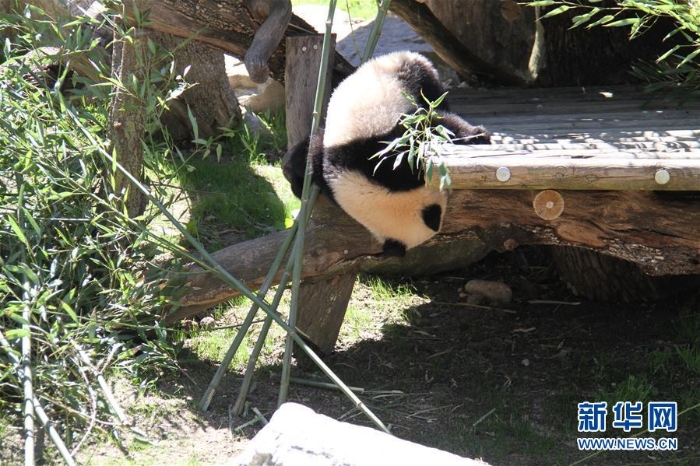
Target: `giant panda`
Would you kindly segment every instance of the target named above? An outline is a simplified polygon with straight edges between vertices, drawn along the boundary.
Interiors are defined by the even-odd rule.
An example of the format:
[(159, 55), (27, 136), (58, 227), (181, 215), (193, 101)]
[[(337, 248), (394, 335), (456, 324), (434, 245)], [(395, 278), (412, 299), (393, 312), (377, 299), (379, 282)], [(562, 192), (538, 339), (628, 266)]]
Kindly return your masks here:
[[(304, 141), (288, 151), (283, 162), (283, 169), (295, 195), (301, 197), (307, 153), (312, 157), (312, 179), (326, 195), (357, 221), (369, 230), (382, 245), (385, 256), (403, 256), (407, 250), (425, 242), (440, 230), (447, 202), (446, 194), (436, 189), (426, 187), (423, 171), (414, 172), (406, 160), (395, 168), (393, 159), (377, 166), (379, 159), (371, 157), (386, 148), (388, 142), (402, 135), (406, 129), (399, 122), (403, 114), (412, 114), (416, 107), (406, 97), (427, 108), (424, 98), (434, 102), (444, 93), (436, 69), (426, 58), (417, 53), (402, 51), (380, 56), (365, 63), (338, 85), (329, 101), (324, 129), (319, 131), (311, 140)], [(439, 119), (431, 124), (441, 124), (454, 133), (454, 141), (461, 144), (483, 144), (491, 142), (484, 127), (472, 125), (449, 111), (445, 99), (438, 109)]]

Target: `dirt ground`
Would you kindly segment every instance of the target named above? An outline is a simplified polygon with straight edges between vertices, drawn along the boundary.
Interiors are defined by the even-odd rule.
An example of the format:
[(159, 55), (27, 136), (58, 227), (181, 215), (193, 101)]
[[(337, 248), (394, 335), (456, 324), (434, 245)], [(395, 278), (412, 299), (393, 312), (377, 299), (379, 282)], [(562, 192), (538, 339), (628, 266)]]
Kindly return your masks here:
[[(406, 318), (402, 323), (386, 324), (376, 333), (366, 333), (354, 342), (341, 345), (325, 360), (347, 385), (365, 388), (361, 398), (397, 436), (468, 457), (479, 457), (494, 465), (591, 464), (700, 464), (700, 408), (678, 418), (679, 451), (606, 453), (595, 456), (577, 450), (577, 403), (601, 398), (616, 401), (678, 401), (680, 411), (700, 402), (700, 375), (674, 360), (675, 347), (698, 337), (700, 328), (690, 328), (687, 319), (698, 315), (697, 305), (680, 293), (654, 303), (593, 302), (574, 297), (556, 277), (544, 247), (491, 255), (469, 268), (424, 279), (390, 282), (395, 286), (412, 286), (417, 296), (402, 312)], [(128, 464), (226, 464), (261, 427), (257, 423), (231, 434), (229, 427), (241, 426), (254, 418), (252, 411), (242, 417), (229, 417), (228, 409), (235, 400), (242, 373), (228, 372), (207, 413), (198, 414), (196, 404), (217, 368), (215, 364), (195, 361), (183, 364), (184, 376), (162, 383), (153, 398), (139, 401), (165, 405), (136, 420), (153, 444), (135, 449)], [(368, 426), (370, 422), (339, 392), (292, 384), (288, 398), (334, 418)], [(513, 288), (514, 302), (499, 306), (469, 307), (461, 290), (467, 280), (475, 278), (504, 281)], [(281, 347), (277, 359), (259, 367), (249, 403), (269, 418), (276, 406), (280, 371)], [(297, 360), (292, 376), (323, 381), (321, 373), (307, 360)], [(121, 452), (100, 452), (89, 460), (91, 464), (120, 464), (125, 460)], [(361, 284), (352, 298), (363, 305), (379, 307)], [(606, 436), (625, 437), (622, 432), (608, 430)]]

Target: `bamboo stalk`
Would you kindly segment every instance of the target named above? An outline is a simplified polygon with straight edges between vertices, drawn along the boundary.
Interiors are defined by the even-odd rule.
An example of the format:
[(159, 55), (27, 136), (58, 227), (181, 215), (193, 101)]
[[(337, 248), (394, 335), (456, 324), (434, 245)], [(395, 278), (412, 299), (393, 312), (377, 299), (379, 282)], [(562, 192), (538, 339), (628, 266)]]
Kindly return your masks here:
[[(301, 275), (306, 226), (308, 218), (307, 212), (311, 211), (310, 199), (312, 190), (311, 186), (312, 158), (307, 156), (299, 217), (301, 221), (296, 236), (294, 250), (294, 263), (292, 273), (292, 285), (290, 309), (288, 323), (292, 332), (296, 332), (296, 322), (298, 311), (298, 303), (300, 291)], [(311, 137), (315, 135), (320, 127), (321, 113), (324, 98), (326, 77), (328, 70), (328, 63), (332, 46), (332, 26), (337, 0), (330, 0), (322, 49), (321, 61), (317, 79), (317, 85), (312, 116)], [(294, 335), (288, 334), (286, 339), (278, 401), (278, 406), (286, 401), (289, 387), (289, 382), (294, 341)]]
[(21, 326), (28, 333), (21, 338), (21, 355), (22, 353), (21, 377), (23, 381), (24, 405), (25, 455), (25, 465), (32, 466), (35, 464), (34, 452), (35, 444), (34, 417), (34, 413), (33, 398), (34, 400), (31, 360), (31, 332), (28, 324), (31, 317), (31, 309), (29, 305), (25, 304), (23, 312), (23, 318), (26, 322)]
[(49, 435), (67, 466), (74, 466), (77, 464), (65, 445), (59, 434), (54, 427), (43, 408), (39, 403), (39, 401), (35, 396), (34, 401), (34, 409), (42, 424), (49, 434)]
[[(291, 377), (290, 382), (298, 384), (317, 388), (321, 388), (331, 390), (338, 390), (337, 386), (333, 384), (314, 380)], [(366, 390), (360, 387), (353, 387), (349, 386), (348, 388), (352, 391), (358, 393), (363, 394)]]
[(253, 407), (252, 409), (256, 417), (263, 425), (263, 426), (268, 424), (269, 423), (265, 417), (262, 414), (256, 407)]
[[(239, 329), (221, 364), (201, 400), (199, 407), (201, 411), (206, 411), (221, 380), (226, 370), (230, 364), (260, 307), (253, 303), (248, 314)], [(264, 282), (257, 295), (263, 299), (271, 286), (297, 230), (301, 216), (301, 212), (293, 224), (279, 250)], [(247, 375), (250, 364), (250, 358), (238, 398), (233, 411), (238, 415), (242, 409), (243, 403), (247, 397), (250, 380), (246, 383), (246, 378), (253, 377)], [(293, 254), (291, 254), (287, 266), (278, 286), (278, 290), (274, 298), (278, 303), (288, 280), (288, 271), (291, 267)], [(263, 343), (269, 329), (268, 318), (266, 316), (262, 330), (258, 338), (258, 342), (262, 337)], [(312, 192), (311, 206), (315, 201), (319, 192), (317, 188)], [(273, 302), (272, 309), (276, 311), (278, 305)], [(257, 360), (257, 356), (250, 355), (252, 359)], [(310, 215), (310, 209), (306, 216)]]
[[(259, 309), (259, 305), (253, 302), (247, 315), (240, 327), (234, 339), (204, 394), (200, 402), (199, 407), (200, 411), (206, 411), (219, 385), (221, 380), (249, 329)], [(295, 221), (284, 240), (266, 277), (265, 280), (258, 293), (259, 299), (264, 299), (268, 291), (271, 286), (285, 256), (295, 236), (298, 226), (298, 221)]]
[[(203, 259), (195, 259), (197, 263), (207, 268), (215, 276), (237, 290), (256, 304), (265, 312), (286, 332), (291, 335), (294, 340), (312, 360), (343, 392), (378, 428), (390, 434), (387, 428), (362, 402), (332, 370), (322, 361), (297, 332), (290, 328), (286, 322), (265, 302), (253, 293), (242, 283), (225, 270), (211, 255), (163, 205), (151, 194), (149, 190), (105, 150), (101, 148), (100, 153), (110, 164), (123, 173), (136, 188), (145, 194), (146, 198), (156, 206), (159, 210), (195, 249), (201, 255)], [(95, 137), (82, 124), (70, 107), (66, 105), (66, 112), (73, 120), (84, 135), (95, 147), (101, 147)], [(163, 241), (152, 232), (148, 232), (150, 236)], [(207, 403), (211, 400), (212, 392)]]
[[(257, 361), (272, 323), (272, 317), (266, 316), (261, 330), (253, 350), (249, 358), (236, 402), (234, 403), (233, 411), (236, 415), (240, 415), (247, 397)], [(273, 299), (272, 309), (277, 310), (291, 273), (293, 267), (295, 255), (294, 250), (289, 259), (279, 283), (276, 293)], [(319, 190), (317, 186), (313, 186), (310, 201), (310, 208), (306, 213), (305, 222), (308, 218), (319, 194)], [(298, 218), (302, 219), (300, 211)], [(295, 221), (295, 224), (299, 223)]]
[[(35, 444), (34, 417), (35, 412), (33, 404), (34, 399), (31, 360), (31, 328), (30, 323), (32, 311), (29, 303), (31, 299), (26, 275), (24, 278), (25, 290), (23, 294), (24, 307), (22, 313), (23, 322), (22, 327), (24, 334), (21, 338), (21, 360), (18, 373), (19, 377), (22, 381), (24, 401), (23, 399), (24, 410), (24, 427), (25, 443), (24, 447), (25, 459), (25, 465), (32, 466), (36, 463), (34, 454)], [(16, 181), (19, 188), (17, 210), (17, 220), (19, 225), (24, 226), (23, 214), (24, 204), (24, 185), (21, 173), (16, 173)], [(27, 262), (26, 255), (30, 250), (30, 245), (26, 241), (26, 249), (21, 249), (22, 262)]]
[(107, 402), (121, 424), (127, 424), (127, 418), (124, 412), (119, 405), (112, 392), (101, 373), (97, 370), (83, 350), (77, 343), (71, 342), (74, 348), (83, 362), (91, 371), (96, 377)]
[[(42, 406), (38, 398), (34, 395), (33, 398), (33, 406), (36, 413), (45, 429), (48, 431), (50, 437), (67, 465), (72, 466), (76, 464), (72, 456), (66, 447), (63, 441), (50, 420)], [(11, 346), (4, 336), (4, 335), (0, 329), (0, 344), (5, 350), (6, 355), (17, 371), (21, 365), (21, 360), (13, 353)]]
[(389, 7), (391, 0), (382, 0), (381, 4), (379, 5), (377, 14), (367, 43), (365, 49), (361, 58), (361, 62), (364, 63), (372, 57), (382, 31), (384, 23)]
[[(240, 415), (247, 397), (254, 373), (254, 369), (272, 323), (272, 317), (266, 316), (264, 322), (253, 350), (249, 358), (236, 402), (234, 403), (233, 411), (236, 415)], [(290, 260), (280, 280), (277, 291), (273, 300), (272, 308), (276, 310), (288, 282), (293, 262), (294, 261)]]

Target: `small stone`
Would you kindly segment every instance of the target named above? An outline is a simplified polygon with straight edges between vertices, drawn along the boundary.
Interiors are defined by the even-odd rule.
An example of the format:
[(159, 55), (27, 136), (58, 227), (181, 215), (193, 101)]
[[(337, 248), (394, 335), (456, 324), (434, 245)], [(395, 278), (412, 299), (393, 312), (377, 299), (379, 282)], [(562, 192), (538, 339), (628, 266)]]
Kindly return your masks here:
[(205, 316), (207, 317), (202, 318), (199, 323), (200, 327), (207, 329), (211, 328), (213, 327), (215, 323), (215, 319), (214, 318), (210, 316)]
[(500, 304), (510, 303), (512, 299), (512, 291), (510, 287), (504, 283), (495, 281), (479, 280), (470, 280), (464, 287), (465, 291), (471, 296), (480, 296), (493, 303)]

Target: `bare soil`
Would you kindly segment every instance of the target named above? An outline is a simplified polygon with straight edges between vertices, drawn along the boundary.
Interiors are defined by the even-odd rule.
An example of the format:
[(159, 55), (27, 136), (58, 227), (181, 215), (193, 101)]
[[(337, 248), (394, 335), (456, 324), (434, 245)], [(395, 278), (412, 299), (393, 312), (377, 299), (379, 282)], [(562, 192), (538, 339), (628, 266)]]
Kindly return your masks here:
[[(698, 306), (682, 292), (653, 303), (594, 302), (572, 296), (553, 271), (545, 247), (492, 255), (467, 269), (428, 278), (392, 283), (413, 286), (419, 299), (402, 311), (408, 319), (340, 346), (325, 360), (347, 385), (365, 388), (362, 400), (400, 437), (469, 457), (480, 457), (493, 465), (586, 464), (700, 464), (700, 408), (679, 416), (677, 433), (670, 435), (679, 439), (678, 452), (604, 453), (593, 457), (577, 450), (577, 403), (599, 399), (614, 401), (678, 401), (680, 411), (700, 402), (700, 375), (676, 359), (676, 345), (698, 345)], [(207, 413), (197, 413), (196, 404), (217, 368), (215, 364), (197, 360), (183, 363), (184, 376), (162, 383), (150, 403), (171, 403), (171, 408), (144, 416), (139, 425), (156, 444), (131, 453), (136, 464), (226, 464), (262, 426), (255, 424), (232, 433), (230, 429), (254, 419), (252, 411), (241, 417), (229, 417), (228, 409), (235, 400), (242, 373), (228, 372)], [(339, 392), (292, 384), (288, 400), (307, 405), (318, 412), (353, 423), (369, 426), (369, 421)], [(278, 355), (258, 369), (249, 407), (258, 409), (269, 419), (276, 406), (280, 371), (281, 349)], [(476, 307), (467, 304), (461, 287), (472, 278), (504, 281), (513, 288), (514, 300), (508, 305)], [(323, 380), (321, 373), (304, 357), (295, 362), (294, 377)], [(118, 451), (107, 455), (102, 451), (91, 459), (93, 465), (124, 458)], [(360, 286), (354, 300), (380, 308)], [(627, 436), (609, 427), (605, 437)]]

